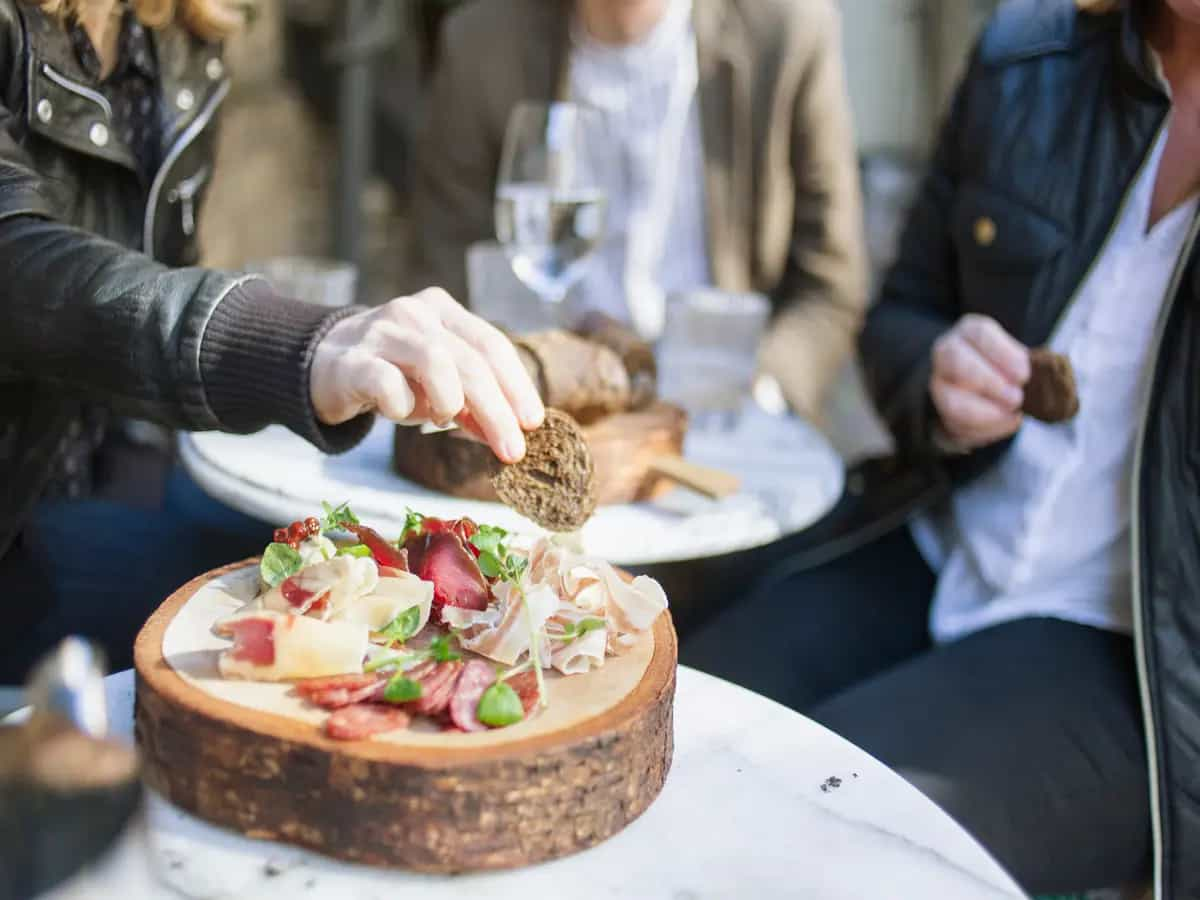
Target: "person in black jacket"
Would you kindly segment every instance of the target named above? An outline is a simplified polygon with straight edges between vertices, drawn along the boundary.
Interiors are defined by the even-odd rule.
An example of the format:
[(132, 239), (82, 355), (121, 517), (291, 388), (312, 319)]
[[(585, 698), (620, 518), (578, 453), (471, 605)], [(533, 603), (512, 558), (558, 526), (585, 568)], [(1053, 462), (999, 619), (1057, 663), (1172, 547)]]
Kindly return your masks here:
[(178, 429), (248, 432), (281, 423), (329, 453), (348, 449), (368, 432), (374, 410), (396, 421), (459, 421), (511, 462), (524, 454), (523, 432), (541, 423), (542, 404), (508, 340), (436, 289), (371, 310), (330, 310), (279, 297), (265, 281), (196, 268), (195, 221), (213, 170), (213, 125), (229, 87), (219, 43), (240, 21), (239, 4), (225, 0), (0, 0), (0, 472), (0, 581), (5, 587), (5, 626), (0, 643), (0, 684), (18, 679), (42, 649), (69, 630), (100, 640), (116, 667), (128, 665), (133, 635), (162, 593), (231, 556), (229, 542), (213, 544), (203, 523), (177, 521), (87, 500), (89, 459), (110, 413), (152, 420)]
[[(1015, 0), (1002, 6), (975, 50), (860, 346), (877, 402), (893, 428), (901, 458), (860, 502), (848, 499), (837, 517), (870, 507), (875, 517), (841, 531), (842, 548), (907, 517), (911, 523), (821, 567), (772, 576), (752, 598), (721, 616), (682, 649), (681, 660), (736, 680), (805, 712), (895, 768), (966, 826), (1031, 892), (1058, 893), (1136, 883), (1154, 869), (1159, 898), (1200, 898), (1200, 409), (1196, 383), (1200, 354), (1200, 0)], [(1072, 420), (1051, 425), (1022, 415), (1033, 349), (1045, 346), (1070, 358), (1082, 407)], [(932, 504), (888, 507), (887, 497), (936, 497)]]

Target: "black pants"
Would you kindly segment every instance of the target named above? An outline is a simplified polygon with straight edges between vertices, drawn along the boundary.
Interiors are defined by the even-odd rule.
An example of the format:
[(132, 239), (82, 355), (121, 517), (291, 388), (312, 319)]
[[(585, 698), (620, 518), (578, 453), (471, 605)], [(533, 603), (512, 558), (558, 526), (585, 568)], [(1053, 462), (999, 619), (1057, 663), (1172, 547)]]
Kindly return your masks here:
[(731, 608), (683, 644), (680, 661), (745, 686), (810, 716), (896, 770), (974, 834), (1030, 893), (1070, 892), (1134, 883), (1149, 875), (1151, 843), (1146, 761), (1132, 641), (1126, 637), (1053, 619), (1026, 619), (996, 626), (948, 645), (933, 647), (928, 636), (928, 607), (936, 581), (904, 529), (825, 567), (780, 579), (767, 578), (746, 602)]

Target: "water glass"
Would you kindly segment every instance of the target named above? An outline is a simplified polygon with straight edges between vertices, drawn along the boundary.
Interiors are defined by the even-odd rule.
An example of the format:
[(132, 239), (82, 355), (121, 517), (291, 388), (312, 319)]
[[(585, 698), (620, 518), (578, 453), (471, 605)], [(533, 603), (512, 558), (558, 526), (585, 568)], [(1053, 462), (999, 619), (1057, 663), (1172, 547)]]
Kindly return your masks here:
[(694, 428), (726, 430), (736, 426), (741, 411), (750, 398), (757, 370), (759, 346), (770, 315), (770, 303), (765, 296), (755, 293), (732, 293), (710, 288), (672, 295), (667, 300), (664, 332), (657, 348), (660, 395), (688, 410)]
[(474, 313), (512, 334), (524, 334), (555, 327), (558, 323), (552, 309), (543, 303), (535, 292), (520, 280), (513, 271), (504, 248), (494, 241), (475, 242), (468, 250), (466, 263), (469, 306)]
[(250, 264), (244, 268), (246, 272), (260, 275), (270, 282), (279, 294), (295, 299), (323, 306), (340, 307), (352, 304), (356, 299), (358, 272), (357, 267), (350, 263), (326, 258), (296, 256), (273, 258)]

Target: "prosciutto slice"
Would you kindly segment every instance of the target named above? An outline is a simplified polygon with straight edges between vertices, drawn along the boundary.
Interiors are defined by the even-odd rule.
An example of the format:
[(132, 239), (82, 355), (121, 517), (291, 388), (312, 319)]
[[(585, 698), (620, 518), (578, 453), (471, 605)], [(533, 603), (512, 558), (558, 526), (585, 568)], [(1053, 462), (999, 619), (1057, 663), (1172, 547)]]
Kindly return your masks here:
[(234, 646), (221, 653), (218, 662), (220, 673), (227, 678), (242, 678), (264, 681), (277, 681), (361, 672), (368, 641), (368, 631), (365, 626), (321, 621), (312, 617), (269, 611), (238, 613), (216, 624), (217, 634), (234, 639)]
[[(495, 588), (496, 602), (484, 610), (445, 609), (442, 616), (448, 625), (460, 630), (458, 637), (461, 645), (466, 649), (507, 665), (513, 665), (530, 651), (532, 632), (541, 632), (560, 604), (559, 596), (547, 585), (526, 588), (524, 593), (529, 609), (527, 614), (521, 599), (521, 592), (510, 583), (502, 582)], [(543, 662), (549, 659), (550, 642), (544, 638), (539, 648)]]
[(411, 569), (419, 578), (434, 583), (433, 608), (436, 620), (440, 619), (443, 608), (450, 607), (479, 610), (486, 609), (490, 596), (490, 591), (474, 557), (458, 534), (448, 531), (415, 535), (406, 542), (405, 548), (408, 552)]
[(525, 715), (529, 716), (537, 705), (539, 696), (536, 674), (532, 669), (506, 679), (506, 683), (515, 691), (521, 701)]
[(357, 703), (339, 709), (332, 713), (325, 723), (326, 735), (337, 740), (358, 740), (406, 727), (410, 719), (409, 714), (402, 708), (371, 703)]

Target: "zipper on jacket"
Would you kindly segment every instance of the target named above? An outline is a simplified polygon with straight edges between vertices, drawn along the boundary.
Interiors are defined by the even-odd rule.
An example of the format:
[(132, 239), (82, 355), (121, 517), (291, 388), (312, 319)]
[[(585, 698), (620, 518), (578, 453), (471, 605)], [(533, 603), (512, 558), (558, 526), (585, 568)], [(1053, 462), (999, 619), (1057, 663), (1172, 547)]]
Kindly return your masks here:
[(210, 166), (206, 165), (193, 175), (186, 179), (180, 181), (175, 188), (168, 192), (166, 200), (170, 204), (181, 203), (182, 228), (185, 235), (191, 237), (195, 231), (195, 219), (194, 200), (199, 191), (209, 180)]
[[(148, 195), (143, 237), (143, 253), (155, 257), (154, 234), (156, 211), (163, 188), (171, 169), (183, 153), (210, 122), (217, 109), (230, 90), (230, 81), (226, 80), (217, 89), (203, 108), (185, 129), (168, 153), (154, 178)], [(186, 230), (187, 214), (192, 208), (192, 200), (200, 185), (194, 185), (181, 212)], [(180, 202), (184, 199), (183, 193), (186, 184), (196, 181), (199, 174), (207, 174), (206, 170), (181, 182), (176, 189)]]
[[(1147, 751), (1154, 853), (1154, 897), (1163, 900), (1163, 855), (1160, 792), (1157, 748), (1151, 702), (1143, 620), (1141, 540), (1140, 529), (1141, 474), (1145, 440), (1157, 376), (1156, 372), (1149, 380), (1143, 399), (1143, 410), (1136, 441), (1131, 490), (1131, 519), (1132, 605), (1136, 660)], [(1195, 216), (1174, 269), (1152, 343), (1152, 359), (1156, 368), (1167, 325), (1176, 303), (1181, 281), (1200, 232), (1200, 210)]]
[(113, 115), (113, 110), (107, 98), (99, 92), (71, 80), (59, 73), (47, 63), (42, 63), (41, 67), (44, 74), (57, 85), (67, 91), (89, 100), (98, 105), (104, 110), (107, 120), (111, 122)]

